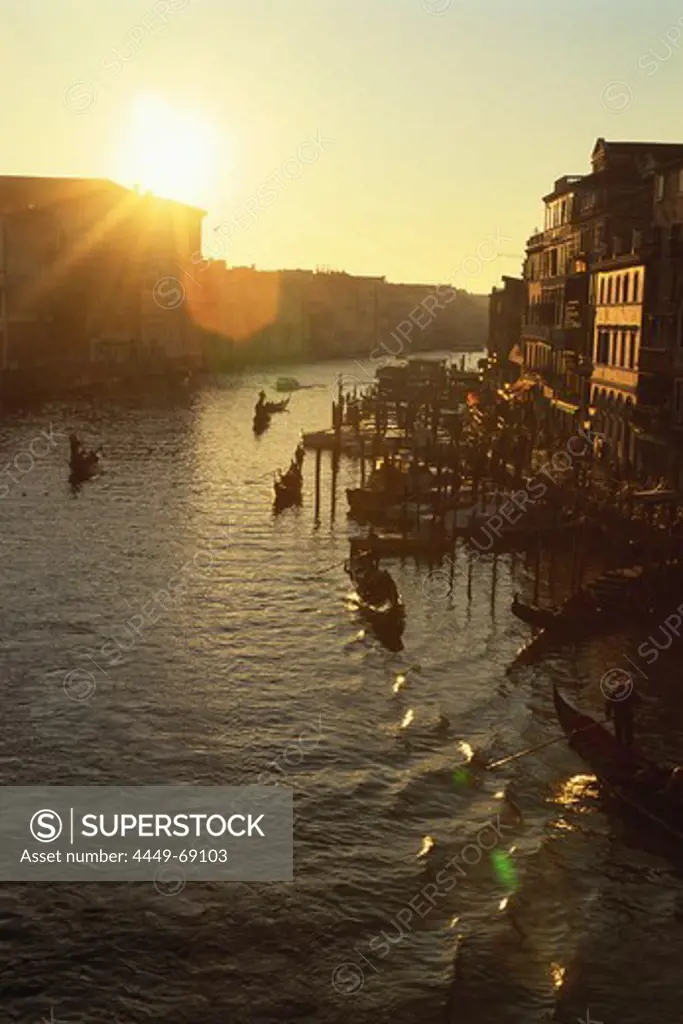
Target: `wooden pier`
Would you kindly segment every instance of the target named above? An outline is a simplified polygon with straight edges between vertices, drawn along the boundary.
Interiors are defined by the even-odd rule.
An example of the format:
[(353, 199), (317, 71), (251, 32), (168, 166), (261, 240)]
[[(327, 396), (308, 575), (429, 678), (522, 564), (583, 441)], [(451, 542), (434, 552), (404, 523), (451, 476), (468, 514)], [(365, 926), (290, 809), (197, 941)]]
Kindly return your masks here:
[[(683, 557), (683, 497), (670, 494), (611, 494), (603, 470), (590, 447), (580, 456), (567, 455), (567, 438), (552, 430), (545, 415), (523, 391), (519, 403), (502, 401), (498, 389), (484, 378), (458, 374), (432, 384), (422, 382), (418, 390), (375, 387), (362, 393), (344, 394), (341, 385), (332, 407), (331, 427), (303, 435), (304, 446), (315, 452), (315, 522), (320, 523), (323, 451), (332, 453), (330, 515), (336, 513), (339, 458), (343, 455), (359, 461), (358, 490), (377, 498), (378, 516), (354, 516), (362, 529), (366, 521), (377, 526), (375, 545), (380, 557), (411, 557), (439, 561), (463, 543), (495, 557), (503, 551), (525, 550), (532, 558), (537, 599), (544, 551), (559, 547), (570, 555), (572, 589), (580, 589), (586, 570), (586, 549), (604, 537), (614, 566), (642, 560), (649, 564)], [(414, 486), (409, 494), (397, 497), (375, 485), (383, 467), (401, 471)], [(352, 552), (360, 549), (364, 542), (364, 534), (350, 537)], [(420, 483), (422, 472), (429, 472), (428, 484)], [(550, 554), (551, 572), (556, 555)]]

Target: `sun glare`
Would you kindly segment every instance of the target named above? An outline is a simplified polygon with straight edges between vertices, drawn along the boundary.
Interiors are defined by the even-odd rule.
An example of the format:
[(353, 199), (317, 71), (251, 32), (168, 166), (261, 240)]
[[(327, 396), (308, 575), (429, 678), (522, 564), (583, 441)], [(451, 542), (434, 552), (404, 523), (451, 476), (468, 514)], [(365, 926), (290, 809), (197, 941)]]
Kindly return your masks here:
[(125, 171), (122, 176), (128, 183), (138, 185), (142, 191), (150, 191), (159, 196), (201, 206), (206, 204), (208, 188), (215, 163), (215, 139), (209, 127), (198, 118), (196, 114), (174, 108), (161, 99), (153, 96), (141, 96), (135, 104), (130, 134), (124, 150)]

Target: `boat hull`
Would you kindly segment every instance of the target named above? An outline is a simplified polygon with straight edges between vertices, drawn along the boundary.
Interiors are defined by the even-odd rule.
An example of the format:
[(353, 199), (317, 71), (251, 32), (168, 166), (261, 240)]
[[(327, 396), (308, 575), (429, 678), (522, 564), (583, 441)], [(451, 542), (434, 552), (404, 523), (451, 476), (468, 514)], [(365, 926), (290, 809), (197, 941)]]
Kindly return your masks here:
[(534, 628), (545, 629), (550, 629), (557, 628), (562, 617), (554, 610), (541, 608), (535, 605), (513, 600), (511, 607), (512, 612), (520, 619)]
[[(390, 533), (377, 536), (375, 542), (377, 554), (382, 557), (399, 557), (432, 556), (445, 553), (451, 550), (453, 546), (452, 539), (417, 535), (403, 535), (399, 533)], [(350, 550), (352, 555), (358, 554), (364, 550), (367, 544), (364, 537), (353, 537), (350, 541)]]
[(405, 608), (400, 597), (395, 601), (386, 600), (380, 603), (372, 600), (372, 596), (368, 588), (363, 574), (355, 571), (351, 567), (347, 567), (347, 572), (355, 588), (356, 594), (356, 603), (359, 613), (366, 620), (381, 643), (393, 651), (401, 650), (403, 645), (401, 638), (405, 628)]
[(82, 482), (87, 480), (95, 474), (99, 466), (99, 457), (96, 453), (92, 452), (78, 459), (72, 459), (70, 463), (70, 478), (71, 482)]
[(553, 697), (557, 717), (568, 738), (569, 744), (590, 766), (600, 781), (619, 802), (648, 822), (656, 825), (677, 838), (683, 840), (683, 796), (663, 790), (669, 778), (669, 771), (646, 757), (636, 749), (625, 749), (617, 743), (615, 736), (596, 719), (579, 711), (566, 699), (554, 684)]
[(253, 419), (253, 432), (257, 435), (263, 434), (270, 424), (270, 415), (255, 415)]

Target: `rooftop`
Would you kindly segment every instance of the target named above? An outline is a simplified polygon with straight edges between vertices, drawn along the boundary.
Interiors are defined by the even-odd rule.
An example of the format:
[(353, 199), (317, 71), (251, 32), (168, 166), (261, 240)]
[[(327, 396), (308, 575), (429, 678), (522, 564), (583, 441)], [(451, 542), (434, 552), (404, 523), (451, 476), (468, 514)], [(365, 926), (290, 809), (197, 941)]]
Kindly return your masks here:
[(58, 203), (77, 200), (95, 193), (108, 193), (121, 199), (127, 196), (133, 196), (146, 201), (154, 201), (200, 212), (205, 215), (205, 210), (175, 200), (159, 197), (151, 193), (142, 194), (108, 179), (64, 177), (23, 176), (0, 175), (0, 212), (11, 213), (34, 207), (41, 207)]

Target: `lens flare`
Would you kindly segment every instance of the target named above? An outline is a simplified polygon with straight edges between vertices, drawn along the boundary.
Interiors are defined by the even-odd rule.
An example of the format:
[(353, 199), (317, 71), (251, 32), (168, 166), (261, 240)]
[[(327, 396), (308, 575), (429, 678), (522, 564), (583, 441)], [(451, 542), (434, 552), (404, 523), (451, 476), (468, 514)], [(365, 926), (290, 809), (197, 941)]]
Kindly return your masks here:
[(469, 786), (470, 782), (470, 772), (466, 767), (460, 766), (454, 770), (452, 775), (453, 783), (456, 788), (465, 788)]
[(427, 855), (434, 846), (434, 839), (430, 836), (425, 836), (422, 840), (421, 848), (417, 855), (418, 858), (421, 858)]
[(472, 747), (468, 743), (464, 741), (460, 741), (458, 744), (458, 748), (467, 762), (470, 762), (474, 756), (474, 752)]
[(508, 889), (514, 891), (517, 889), (518, 883), (517, 873), (511, 857), (507, 852), (500, 850), (493, 850), (490, 855), (494, 875), (498, 881)]
[(555, 990), (558, 990), (563, 985), (566, 972), (566, 968), (559, 964), (553, 962), (550, 966), (551, 981)]

